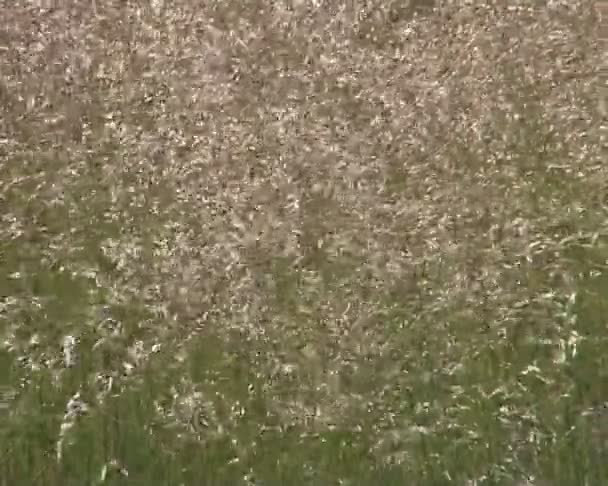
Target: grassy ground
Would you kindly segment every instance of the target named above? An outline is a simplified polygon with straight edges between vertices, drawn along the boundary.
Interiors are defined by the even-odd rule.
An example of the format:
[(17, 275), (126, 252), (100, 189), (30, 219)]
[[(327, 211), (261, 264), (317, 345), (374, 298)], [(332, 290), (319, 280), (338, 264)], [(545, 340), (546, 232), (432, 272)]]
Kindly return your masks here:
[(433, 12), (422, 2), (288, 2), (180, 1), (163, 4), (64, 3), (53, 10), (5, 4), (0, 35), (0, 302), (0, 485), (429, 484), (498, 485), (598, 485), (608, 482), (607, 204), (608, 172), (601, 155), (606, 142), (597, 108), (597, 71), (601, 56), (590, 2), (549, 9), (444, 6)]

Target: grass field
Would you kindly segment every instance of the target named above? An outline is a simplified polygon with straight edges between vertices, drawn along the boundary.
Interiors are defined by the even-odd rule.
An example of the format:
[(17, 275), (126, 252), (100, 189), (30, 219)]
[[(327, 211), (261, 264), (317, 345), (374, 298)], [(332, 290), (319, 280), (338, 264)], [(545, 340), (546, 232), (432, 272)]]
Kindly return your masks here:
[(606, 122), (598, 111), (598, 67), (602, 59), (592, 2), (573, 1), (562, 7), (543, 8), (437, 5), (435, 10), (418, 1), (282, 1), (65, 2), (50, 10), (1, 1), (0, 50), (0, 453), (0, 485), (439, 485), (594, 486), (608, 483), (608, 168), (606, 164)]

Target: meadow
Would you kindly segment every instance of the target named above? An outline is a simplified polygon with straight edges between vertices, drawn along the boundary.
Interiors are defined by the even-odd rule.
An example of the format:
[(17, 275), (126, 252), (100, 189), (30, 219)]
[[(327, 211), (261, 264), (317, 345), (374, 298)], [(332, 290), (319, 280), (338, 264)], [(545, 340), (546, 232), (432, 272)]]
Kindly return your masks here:
[(53, 7), (0, 1), (0, 468), (0, 485), (437, 485), (594, 486), (608, 483), (608, 167), (606, 163), (606, 119), (598, 109), (599, 69), (603, 55), (593, 3), (580, 0), (538, 8), (537, 2), (470, 2), (335, 1), (305, 0), (94, 2), (64, 0)]

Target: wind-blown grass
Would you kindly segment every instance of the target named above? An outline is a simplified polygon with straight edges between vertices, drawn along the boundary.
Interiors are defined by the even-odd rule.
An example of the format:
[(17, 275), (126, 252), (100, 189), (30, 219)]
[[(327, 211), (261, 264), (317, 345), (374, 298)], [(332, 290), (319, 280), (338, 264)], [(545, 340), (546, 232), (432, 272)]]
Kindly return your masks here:
[(50, 10), (12, 5), (2, 7), (0, 77), (0, 218), (0, 484), (80, 485), (85, 484), (463, 484), (596, 485), (608, 480), (608, 374), (605, 311), (607, 245), (605, 135), (597, 108), (597, 70), (601, 57), (592, 5), (583, 1), (545, 8), (435, 5), (404, 8), (401, 2), (180, 2), (162, 5), (96, 3), (95, 11), (83, 2)]

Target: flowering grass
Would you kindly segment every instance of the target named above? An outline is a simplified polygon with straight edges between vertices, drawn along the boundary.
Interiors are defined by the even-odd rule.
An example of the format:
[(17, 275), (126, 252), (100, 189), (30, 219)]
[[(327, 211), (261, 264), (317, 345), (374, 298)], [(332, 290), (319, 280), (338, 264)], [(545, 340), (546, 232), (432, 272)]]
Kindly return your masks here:
[(0, 485), (167, 484), (331, 484), (596, 485), (608, 482), (607, 240), (608, 230), (605, 120), (597, 110), (598, 68), (602, 58), (592, 3), (582, 1), (545, 7), (435, 4), (391, 1), (330, 2), (180, 1), (169, 3), (65, 3), (52, 9), (14, 4), (4, 6), (0, 44), (0, 314)]

